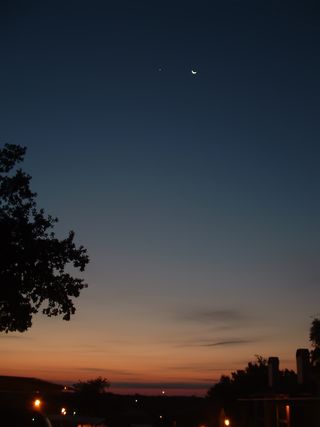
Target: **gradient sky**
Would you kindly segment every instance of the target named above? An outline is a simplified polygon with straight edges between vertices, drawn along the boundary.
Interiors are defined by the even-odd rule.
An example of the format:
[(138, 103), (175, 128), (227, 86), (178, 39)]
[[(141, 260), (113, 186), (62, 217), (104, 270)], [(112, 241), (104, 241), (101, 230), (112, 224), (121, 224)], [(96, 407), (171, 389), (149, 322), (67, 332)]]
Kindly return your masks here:
[(257, 354), (280, 357), (282, 367), (293, 367), (296, 347), (309, 347), (308, 331), (313, 316), (319, 316), (320, 176), (319, 160), (320, 112), (320, 11), (316, 1), (278, 1), (202, 0), (192, 1), (112, 0), (14, 1), (0, 2), (0, 141), (28, 146), (24, 169), (32, 175), (32, 188), (38, 192), (39, 206), (60, 219), (56, 232), (62, 237), (70, 229), (75, 230), (77, 242), (88, 248), (91, 261), (84, 276), (89, 286), (77, 301), (77, 313), (71, 322), (38, 316), (28, 333), (1, 335), (0, 374), (31, 376), (68, 383), (103, 375), (112, 381), (111, 391), (141, 391), (147, 386), (156, 394), (164, 387), (168, 392), (201, 393), (223, 374), (242, 367)]

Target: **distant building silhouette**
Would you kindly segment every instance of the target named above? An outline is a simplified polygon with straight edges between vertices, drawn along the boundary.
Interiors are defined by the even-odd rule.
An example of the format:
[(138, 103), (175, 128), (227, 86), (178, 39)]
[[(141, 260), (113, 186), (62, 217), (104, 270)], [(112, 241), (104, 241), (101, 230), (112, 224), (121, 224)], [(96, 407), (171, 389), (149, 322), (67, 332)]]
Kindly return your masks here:
[(268, 381), (269, 387), (274, 388), (278, 385), (279, 381), (279, 358), (277, 357), (269, 357), (268, 362)]
[(239, 410), (237, 426), (246, 427), (320, 427), (320, 394), (319, 390), (320, 378), (320, 372), (312, 368), (310, 362), (310, 354), (308, 349), (298, 349), (296, 353), (297, 382), (296, 387), (291, 393), (284, 394), (277, 391), (279, 383), (279, 359), (271, 356), (268, 360), (268, 379), (270, 392), (263, 395), (244, 399), (239, 399)]
[(310, 354), (308, 349), (298, 349), (296, 353), (297, 374), (298, 382), (299, 385), (307, 384), (310, 380)]

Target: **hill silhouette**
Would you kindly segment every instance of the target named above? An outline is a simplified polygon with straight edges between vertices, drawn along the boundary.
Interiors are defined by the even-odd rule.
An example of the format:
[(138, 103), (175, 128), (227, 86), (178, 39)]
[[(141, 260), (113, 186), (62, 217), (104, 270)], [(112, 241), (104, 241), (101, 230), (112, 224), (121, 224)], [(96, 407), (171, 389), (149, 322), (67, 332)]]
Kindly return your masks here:
[(6, 376), (0, 376), (0, 392), (26, 392), (30, 393), (39, 392), (44, 393), (61, 391), (64, 386), (53, 383), (39, 379), (30, 377)]

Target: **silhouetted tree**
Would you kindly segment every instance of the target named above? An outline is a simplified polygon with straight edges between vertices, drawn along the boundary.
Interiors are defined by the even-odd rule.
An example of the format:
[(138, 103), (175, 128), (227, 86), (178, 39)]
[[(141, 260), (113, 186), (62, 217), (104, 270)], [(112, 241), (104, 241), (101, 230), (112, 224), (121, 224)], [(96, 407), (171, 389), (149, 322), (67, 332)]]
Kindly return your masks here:
[(245, 396), (262, 392), (266, 390), (268, 386), (268, 367), (267, 360), (261, 356), (256, 356), (256, 362), (249, 362), (245, 369), (236, 371), (231, 373), (231, 376), (222, 376), (219, 382), (209, 389), (207, 393), (207, 396), (223, 401), (236, 398), (240, 396)]
[[(231, 373), (231, 376), (222, 376), (219, 382), (208, 390), (207, 395), (210, 398), (214, 398), (224, 404), (239, 397), (243, 397), (262, 394), (268, 392), (268, 362), (264, 357), (257, 355), (255, 362), (249, 362), (245, 369), (236, 371)], [(292, 371), (287, 369), (279, 372), (279, 391), (286, 392), (294, 391), (297, 385), (296, 374)]]
[(309, 337), (312, 345), (313, 349), (311, 352), (311, 362), (313, 366), (315, 366), (320, 367), (320, 319), (315, 318), (312, 322), (311, 324)]
[(72, 230), (65, 239), (59, 240), (52, 230), (57, 219), (50, 216), (46, 216), (43, 210), (37, 208), (36, 195), (30, 188), (30, 176), (15, 166), (24, 160), (26, 148), (11, 144), (6, 144), (0, 151), (0, 298), (0, 331), (26, 331), (32, 324), (32, 316), (42, 308), (42, 313), (48, 316), (62, 315), (64, 320), (69, 320), (71, 315), (75, 313), (72, 297), (78, 297), (81, 290), (87, 286), (82, 279), (74, 277), (65, 271), (66, 267), (70, 265), (83, 272), (86, 265), (89, 261), (86, 250), (82, 246), (76, 247), (74, 241), (74, 234)]
[(83, 394), (92, 396), (94, 395), (98, 395), (102, 394), (106, 392), (106, 389), (110, 387), (110, 383), (107, 379), (100, 376), (95, 379), (89, 380), (84, 382), (80, 381), (79, 382), (74, 384), (73, 387), (75, 391), (75, 392)]

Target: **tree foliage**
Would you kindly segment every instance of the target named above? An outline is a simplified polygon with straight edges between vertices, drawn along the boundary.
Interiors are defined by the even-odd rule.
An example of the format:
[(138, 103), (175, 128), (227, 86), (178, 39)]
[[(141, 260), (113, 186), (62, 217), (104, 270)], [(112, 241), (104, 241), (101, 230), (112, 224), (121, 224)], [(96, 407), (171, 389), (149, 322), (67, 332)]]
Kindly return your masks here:
[(0, 275), (0, 331), (25, 331), (31, 327), (34, 314), (41, 310), (44, 315), (51, 316), (62, 315), (64, 320), (69, 320), (75, 309), (72, 298), (79, 296), (81, 290), (87, 286), (82, 279), (74, 277), (66, 271), (66, 267), (73, 267), (83, 272), (89, 260), (86, 249), (82, 246), (77, 247), (74, 242), (74, 232), (70, 232), (66, 238), (59, 240), (53, 231), (57, 219), (50, 216), (45, 215), (44, 210), (37, 207), (36, 198), (36, 193), (32, 192), (30, 186), (31, 177), (21, 169), (17, 168), (17, 164), (23, 161), (27, 148), (7, 143), (0, 151)]
[(311, 324), (309, 338), (313, 348), (311, 352), (311, 361), (314, 366), (320, 366), (320, 319), (315, 318), (312, 322)]
[[(236, 398), (262, 394), (268, 391), (268, 360), (261, 356), (256, 355), (256, 360), (253, 362), (249, 362), (245, 369), (232, 372), (230, 376), (222, 376), (219, 382), (209, 389), (207, 395), (210, 398), (214, 398), (220, 401), (225, 402)], [(293, 391), (296, 386), (296, 373), (287, 369), (279, 372), (279, 389), (283, 392)]]
[(261, 356), (256, 356), (256, 361), (253, 362), (249, 362), (245, 369), (239, 370), (232, 372), (230, 376), (222, 376), (219, 382), (209, 389), (207, 396), (221, 400), (225, 400), (243, 395), (243, 396), (261, 392), (267, 389), (268, 383), (268, 367), (267, 360)]
[(98, 395), (102, 394), (106, 392), (106, 389), (110, 387), (110, 385), (109, 381), (105, 378), (104, 378), (100, 376), (95, 379), (89, 380), (84, 382), (80, 381), (79, 382), (74, 384), (73, 387), (75, 391), (76, 392), (82, 394), (93, 396), (94, 395)]

